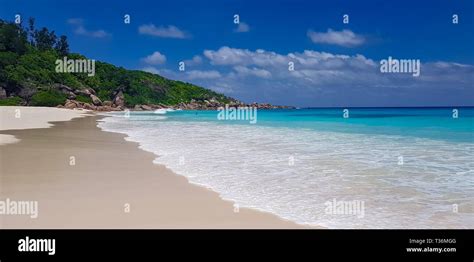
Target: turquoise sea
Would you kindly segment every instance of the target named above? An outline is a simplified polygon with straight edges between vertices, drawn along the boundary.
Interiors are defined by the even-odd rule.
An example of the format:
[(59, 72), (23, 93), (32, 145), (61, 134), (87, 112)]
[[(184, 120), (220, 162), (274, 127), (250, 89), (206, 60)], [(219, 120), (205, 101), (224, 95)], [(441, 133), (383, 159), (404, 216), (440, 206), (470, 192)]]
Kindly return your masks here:
[[(255, 125), (248, 120), (217, 120), (218, 111), (181, 111), (131, 112), (129, 118), (123, 113), (111, 114), (98, 125), (101, 129), (128, 134), (127, 140), (139, 142), (141, 147), (156, 154), (155, 163), (166, 165), (175, 172), (188, 178), (190, 182), (210, 188), (226, 199), (234, 201), (239, 207), (249, 207), (277, 214), (281, 217), (298, 223), (333, 228), (474, 228), (474, 108), (455, 107), (451, 108), (348, 108), (314, 109), (258, 110)], [(343, 202), (360, 201), (364, 203), (363, 216), (348, 212), (330, 213), (327, 208), (328, 202)]]

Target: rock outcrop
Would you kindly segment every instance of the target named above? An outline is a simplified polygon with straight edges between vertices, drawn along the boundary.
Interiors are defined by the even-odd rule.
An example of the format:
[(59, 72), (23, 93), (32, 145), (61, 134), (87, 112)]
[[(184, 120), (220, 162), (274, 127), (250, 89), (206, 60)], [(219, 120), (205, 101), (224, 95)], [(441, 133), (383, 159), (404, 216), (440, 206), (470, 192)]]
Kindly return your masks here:
[(141, 109), (145, 110), (146, 111), (150, 111), (154, 109), (150, 106), (146, 105), (141, 105)]
[(74, 109), (78, 108), (96, 111), (121, 111), (125, 108), (119, 107), (113, 107), (109, 105), (102, 105), (98, 106), (93, 104), (86, 103), (74, 100), (71, 100), (67, 99), (64, 105), (59, 105), (56, 107), (61, 108)]
[(117, 106), (123, 106), (121, 107), (125, 106), (125, 103), (123, 91), (119, 90), (121, 91), (118, 91), (115, 95), (113, 99), (113, 104)]
[(54, 88), (67, 95), (68, 99), (76, 99), (77, 95), (73, 92), (76, 91), (72, 88), (65, 85), (58, 84), (53, 86)]
[(92, 101), (93, 104), (97, 106), (101, 106), (102, 105), (102, 101), (96, 96), (97, 95), (91, 94), (90, 97)]
[[(103, 103), (94, 90), (90, 88), (75, 90), (69, 87), (62, 85), (60, 85), (56, 88), (69, 96), (64, 105), (59, 105), (57, 106), (71, 109), (80, 108), (97, 111), (119, 111), (125, 109), (125, 103), (123, 90), (119, 89), (114, 92), (112, 96), (114, 100), (110, 101), (104, 101)], [(271, 109), (292, 108), (294, 107), (282, 106), (277, 106), (266, 103), (256, 103), (246, 104), (237, 100), (231, 100), (226, 103), (217, 100), (217, 99), (213, 97), (209, 99), (193, 99), (189, 102), (182, 102), (176, 105), (172, 106), (161, 104), (137, 104), (130, 110), (139, 111), (152, 111), (157, 109), (168, 108), (187, 110), (216, 110), (227, 106), (236, 108), (241, 107), (255, 107), (258, 109)], [(86, 103), (78, 101), (74, 99), (76, 95), (84, 95), (91, 98), (92, 103)]]
[(96, 93), (94, 89), (90, 88), (85, 88), (83, 89), (78, 89), (74, 90), (74, 93), (77, 95), (86, 95), (84, 96), (96, 95)]
[(192, 99), (188, 104), (183, 102), (178, 104), (175, 108), (185, 110), (216, 110), (227, 105), (229, 107), (255, 107), (258, 109), (282, 109), (295, 108), (288, 106), (277, 106), (266, 103), (259, 104), (255, 102), (251, 104), (246, 104), (237, 100), (233, 100), (227, 103), (220, 102), (213, 98), (207, 100), (202, 100), (200, 101)]

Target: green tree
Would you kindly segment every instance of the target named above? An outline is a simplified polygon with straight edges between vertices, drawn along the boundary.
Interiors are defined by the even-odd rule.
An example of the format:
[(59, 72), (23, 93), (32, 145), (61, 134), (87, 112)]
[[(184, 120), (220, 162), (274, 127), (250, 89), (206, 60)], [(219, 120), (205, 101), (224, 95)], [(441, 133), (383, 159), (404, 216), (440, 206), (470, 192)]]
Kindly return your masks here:
[(29, 24), (28, 31), (28, 35), (30, 40), (30, 44), (33, 46), (36, 46), (35, 39), (35, 31), (36, 33), (35, 26), (35, 19), (32, 17), (30, 17), (28, 22)]
[(50, 31), (46, 28), (44, 27), (39, 31), (35, 32), (35, 37), (36, 47), (41, 51), (43, 51), (53, 49), (54, 46), (57, 38), (54, 31)]
[(57, 51), (61, 56), (65, 56), (69, 54), (69, 45), (67, 41), (67, 37), (63, 35), (62, 35), (58, 41), (57, 42), (55, 48)]
[(6, 23), (0, 20), (0, 51), (10, 51), (22, 55), (27, 51), (27, 37), (26, 33), (21, 26), (17, 25), (13, 23)]
[[(58, 86), (64, 85), (73, 90), (88, 88), (92, 88), (103, 101), (112, 100), (119, 91), (123, 93), (126, 105), (132, 107), (138, 104), (156, 104), (160, 103), (172, 105), (182, 102), (188, 102), (192, 100), (200, 101), (214, 99), (220, 102), (232, 101), (232, 99), (212, 91), (187, 83), (167, 79), (159, 75), (136, 70), (129, 70), (96, 60), (95, 74), (92, 78), (83, 73), (64, 73), (56, 72), (55, 60), (66, 55), (72, 59), (87, 59), (83, 55), (75, 53), (69, 53), (69, 46), (66, 36), (57, 37), (54, 32), (44, 28), (38, 31), (35, 27), (35, 18), (30, 18), (27, 28), (11, 22), (0, 20), (0, 85), (12, 98), (4, 102), (10, 104), (26, 103), (30, 105), (43, 106), (56, 106), (64, 103), (68, 95), (59, 91)], [(77, 100), (89, 101), (88, 97), (78, 96)]]

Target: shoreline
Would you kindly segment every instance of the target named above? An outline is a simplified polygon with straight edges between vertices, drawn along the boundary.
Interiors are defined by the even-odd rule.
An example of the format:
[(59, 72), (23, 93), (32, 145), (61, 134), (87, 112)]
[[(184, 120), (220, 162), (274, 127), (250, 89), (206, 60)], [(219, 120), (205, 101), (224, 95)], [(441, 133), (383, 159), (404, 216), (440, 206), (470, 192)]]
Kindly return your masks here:
[[(185, 177), (175, 173), (161, 165), (154, 164), (155, 154), (140, 149), (138, 143), (125, 140), (126, 135), (102, 130), (97, 125), (97, 120), (105, 117), (91, 114), (66, 121), (54, 121), (49, 128), (38, 128), (1, 130), (0, 134), (12, 135), (19, 141), (0, 145), (0, 162), (9, 164), (1, 164), (2, 181), (0, 191), (1, 199), (20, 200), (37, 200), (39, 204), (39, 216), (35, 219), (20, 215), (0, 215), (0, 228), (289, 228), (310, 228), (281, 218), (273, 214), (249, 208), (240, 208), (238, 212), (234, 212), (233, 202), (222, 199), (218, 193), (206, 188), (189, 182)], [(70, 156), (74, 156), (74, 166), (70, 165)]]
[[(75, 110), (63, 109), (48, 107), (36, 107), (14, 106), (0, 106), (0, 131), (13, 130), (19, 130), (37, 128), (47, 128), (53, 126), (52, 121), (67, 121), (78, 117), (82, 117), (90, 115), (91, 111), (87, 110)], [(0, 145), (15, 143), (19, 141), (15, 136), (6, 134), (0, 134)]]

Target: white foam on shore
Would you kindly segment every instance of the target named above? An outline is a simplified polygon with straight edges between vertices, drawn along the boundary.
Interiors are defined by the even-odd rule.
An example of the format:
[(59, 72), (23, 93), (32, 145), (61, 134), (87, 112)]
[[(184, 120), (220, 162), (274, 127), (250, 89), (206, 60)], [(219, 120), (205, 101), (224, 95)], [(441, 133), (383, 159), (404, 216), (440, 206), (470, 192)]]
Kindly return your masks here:
[(173, 112), (176, 111), (176, 110), (168, 108), (164, 108), (166, 109), (157, 109), (153, 112), (156, 114), (165, 114), (169, 112)]
[[(472, 198), (474, 185), (473, 171), (474, 147), (473, 143), (453, 143), (444, 141), (394, 136), (351, 134), (331, 132), (318, 132), (310, 130), (241, 125), (231, 125), (203, 122), (162, 121), (151, 115), (134, 115), (130, 118), (110, 117), (97, 125), (104, 130), (128, 134), (127, 140), (138, 142), (141, 148), (159, 155), (154, 162), (165, 165), (175, 172), (188, 178), (190, 182), (210, 188), (226, 199), (234, 201), (242, 207), (248, 207), (270, 212), (301, 224), (325, 226), (331, 228), (474, 228), (474, 203)], [(334, 199), (345, 201), (359, 200), (365, 202), (365, 215), (362, 219), (352, 215), (325, 214), (325, 203)], [(398, 165), (399, 156), (404, 156), (404, 165)], [(453, 205), (457, 205), (458, 212), (453, 212)], [(292, 157), (295, 165), (289, 164)]]

